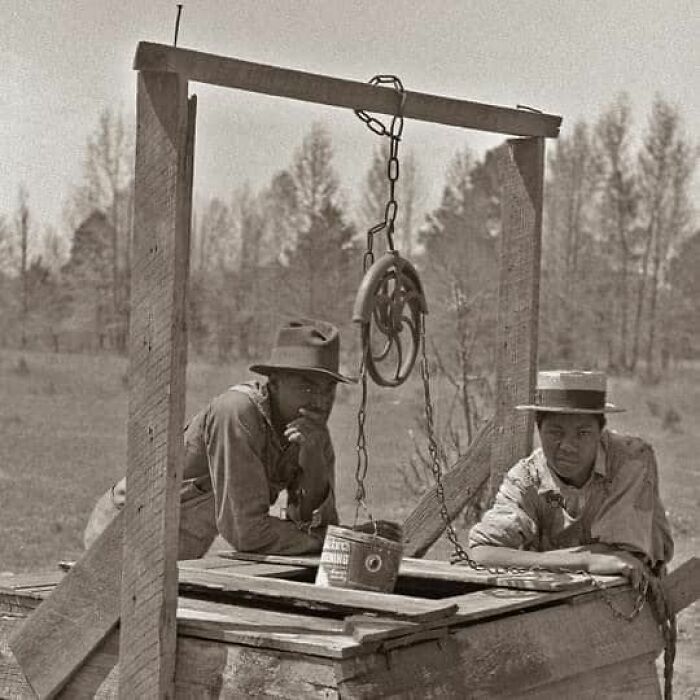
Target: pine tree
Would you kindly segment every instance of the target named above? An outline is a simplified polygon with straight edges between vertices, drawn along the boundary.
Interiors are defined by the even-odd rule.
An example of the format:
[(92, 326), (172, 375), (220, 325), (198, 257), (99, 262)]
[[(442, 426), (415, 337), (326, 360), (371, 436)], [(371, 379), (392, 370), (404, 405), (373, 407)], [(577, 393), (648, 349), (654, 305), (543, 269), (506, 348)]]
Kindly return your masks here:
[(293, 314), (300, 313), (333, 321), (342, 325), (350, 320), (352, 308), (352, 295), (359, 282), (359, 256), (356, 252), (356, 229), (347, 219), (339, 191), (338, 178), (332, 164), (333, 152), (330, 137), (320, 124), (314, 124), (304, 140), (293, 161), (288, 177), (278, 176), (278, 181), (292, 186), (286, 197), (286, 207), (293, 226), (294, 238), (287, 251), (284, 270), (288, 293), (282, 300), (284, 313)]

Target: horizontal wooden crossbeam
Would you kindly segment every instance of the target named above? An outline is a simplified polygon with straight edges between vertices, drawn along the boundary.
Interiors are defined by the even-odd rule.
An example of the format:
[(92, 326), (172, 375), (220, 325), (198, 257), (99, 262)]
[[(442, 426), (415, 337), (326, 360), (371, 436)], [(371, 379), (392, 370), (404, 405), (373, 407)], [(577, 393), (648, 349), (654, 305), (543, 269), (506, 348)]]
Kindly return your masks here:
[[(134, 61), (134, 69), (144, 71), (176, 72), (188, 80), (321, 104), (393, 115), (397, 108), (397, 94), (393, 88), (375, 86), (364, 83), (240, 60), (192, 50), (148, 42), (139, 42)], [(558, 116), (509, 108), (421, 93), (407, 91), (403, 114), (407, 118), (484, 131), (519, 136), (557, 137), (562, 118)]]

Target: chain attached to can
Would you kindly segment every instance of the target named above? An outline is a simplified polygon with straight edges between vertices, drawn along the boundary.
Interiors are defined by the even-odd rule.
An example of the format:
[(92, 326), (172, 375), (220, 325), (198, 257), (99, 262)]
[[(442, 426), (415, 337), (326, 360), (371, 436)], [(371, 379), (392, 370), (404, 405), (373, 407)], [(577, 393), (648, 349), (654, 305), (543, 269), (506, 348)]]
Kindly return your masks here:
[[(355, 110), (355, 114), (373, 133), (390, 138), (389, 158), (387, 162), (387, 176), (389, 184), (389, 194), (384, 213), (384, 219), (367, 230), (366, 248), (363, 258), (363, 274), (367, 272), (374, 263), (375, 259), (373, 250), (374, 236), (385, 230), (389, 250), (394, 251), (393, 235), (398, 208), (395, 191), (399, 173), (398, 149), (403, 130), (403, 108), (406, 96), (401, 79), (392, 75), (376, 75), (368, 82), (372, 85), (390, 85), (396, 90), (399, 97), (397, 108), (388, 129), (381, 121), (364, 110)], [(368, 393), (367, 361), (370, 350), (369, 343), (364, 343), (360, 367), (361, 401), (357, 416), (358, 434), (356, 445), (357, 459), (355, 474), (356, 489), (355, 496), (355, 526), (358, 520), (360, 509), (364, 509), (372, 522), (373, 518), (366, 505), (366, 489), (365, 482), (369, 461), (365, 428)]]

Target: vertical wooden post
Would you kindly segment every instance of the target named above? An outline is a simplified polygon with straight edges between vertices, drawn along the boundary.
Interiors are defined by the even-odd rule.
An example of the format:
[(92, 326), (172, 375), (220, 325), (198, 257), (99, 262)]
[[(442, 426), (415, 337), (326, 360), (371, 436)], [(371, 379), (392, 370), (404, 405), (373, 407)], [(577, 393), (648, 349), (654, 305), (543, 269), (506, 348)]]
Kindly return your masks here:
[(514, 405), (529, 403), (533, 393), (537, 364), (538, 325), (544, 159), (544, 138), (536, 137), (524, 139), (510, 139), (496, 151), (496, 160), (502, 184), (502, 224), (498, 318), (498, 346), (497, 350), (495, 428), (491, 457), (490, 494), (494, 496), (507, 469), (532, 450), (533, 417), (531, 412), (515, 411)]
[(176, 74), (141, 71), (138, 76), (133, 259), (131, 291), (130, 380), (127, 456), (127, 476), (121, 606), (119, 693), (122, 698), (173, 698), (175, 671), (179, 494), (182, 472), (186, 353), (185, 303), (189, 260), (189, 237), (191, 206), (191, 148), (188, 149), (188, 122), (187, 81)]

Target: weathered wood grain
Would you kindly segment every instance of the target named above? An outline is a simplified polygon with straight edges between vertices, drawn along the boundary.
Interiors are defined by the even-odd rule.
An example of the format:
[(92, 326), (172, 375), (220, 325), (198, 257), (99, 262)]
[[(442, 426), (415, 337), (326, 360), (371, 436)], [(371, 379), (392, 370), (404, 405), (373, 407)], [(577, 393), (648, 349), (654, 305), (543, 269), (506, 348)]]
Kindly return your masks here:
[(432, 638), (445, 637), (449, 632), (449, 627), (439, 622), (413, 622), (405, 620), (399, 620), (363, 614), (345, 617), (344, 628), (346, 633), (351, 634), (353, 639), (360, 644), (366, 645), (372, 642), (380, 642), (384, 644), (390, 640), (401, 638), (403, 643), (408, 644), (414, 643), (418, 635), (429, 634)]
[(208, 590), (226, 592), (271, 599), (305, 602), (313, 606), (329, 608), (341, 612), (372, 611), (407, 619), (427, 621), (448, 618), (456, 612), (456, 605), (446, 601), (435, 601), (391, 594), (316, 586), (311, 584), (262, 577), (258, 578), (238, 573), (220, 573), (216, 571), (202, 571), (184, 570), (180, 572), (180, 590)]
[(296, 576), (306, 574), (308, 570), (307, 566), (292, 565), (282, 562), (265, 562), (239, 561), (223, 559), (208, 559), (200, 561), (195, 560), (178, 561), (178, 570), (183, 571), (188, 570), (197, 571), (214, 570), (220, 573), (242, 573), (249, 576), (265, 576), (275, 578), (288, 578), (292, 579)]
[[(491, 591), (525, 598), (533, 596), (549, 601), (549, 606), (468, 625), (450, 622), (448, 638), (439, 625), (419, 624), (426, 636), (439, 636), (422, 642), (413, 622), (399, 621), (414, 632), (396, 637), (392, 627), (397, 621), (358, 618), (358, 636), (367, 635), (360, 655), (298, 653), (266, 647), (265, 635), (245, 641), (245, 616), (252, 625), (258, 609), (243, 607), (244, 612), (234, 615), (243, 628), (227, 630), (222, 618), (220, 635), (198, 640), (188, 637), (185, 619), (180, 630), (175, 697), (249, 697), (272, 687), (277, 698), (315, 697), (353, 697), (450, 698), (473, 697), (657, 697), (658, 686), (651, 661), (660, 653), (662, 641), (650, 610), (646, 607), (632, 623), (616, 618), (596, 594), (578, 596), (579, 605), (553, 605), (554, 597), (566, 595), (496, 590)], [(88, 659), (66, 688), (66, 697), (116, 697), (115, 664), (119, 655), (114, 632)], [(11, 654), (3, 644), (3, 626), (17, 623), (0, 615), (0, 680), (0, 697), (34, 697)], [(215, 622), (228, 605), (183, 599), (181, 605)], [(319, 650), (324, 639), (335, 640), (339, 622), (314, 617)], [(611, 591), (617, 605), (631, 606), (634, 596), (628, 588)], [(293, 630), (297, 614), (266, 612), (273, 625), (282, 620)], [(674, 586), (693, 571), (687, 566), (677, 577), (668, 576)], [(293, 634), (289, 634), (285, 643), (294, 644)], [(386, 623), (386, 635), (380, 625)]]
[[(393, 89), (373, 86), (363, 83), (239, 60), (191, 50), (147, 42), (139, 42), (134, 61), (134, 68), (140, 70), (174, 72), (189, 80), (321, 104), (364, 110), (386, 114), (394, 114), (397, 107), (397, 95)], [(512, 135), (554, 137), (558, 135), (562, 117), (407, 91), (403, 114), (407, 118)]]
[(327, 659), (226, 644), (214, 645), (207, 641), (190, 638), (182, 638), (178, 650), (176, 692), (177, 698), (255, 698), (260, 697), (297, 699), (302, 698), (330, 700), (338, 697), (333, 664)]
[(6, 589), (16, 591), (26, 589), (34, 589), (46, 586), (53, 588), (63, 576), (63, 572), (59, 570), (54, 570), (56, 571), (6, 575), (0, 576), (0, 590)]
[(183, 465), (182, 427), (184, 423), (187, 338), (185, 322), (189, 253), (195, 101), (188, 107), (187, 80), (173, 73), (142, 73), (138, 74), (133, 256), (131, 291), (129, 397), (124, 548), (121, 599), (120, 652), (120, 696), (124, 698), (147, 697), (171, 697), (175, 673), (177, 570), (179, 539), (179, 496)]
[(495, 496), (505, 473), (513, 464), (531, 451), (534, 417), (532, 412), (515, 410), (516, 405), (529, 403), (534, 389), (537, 365), (543, 174), (544, 170), (544, 140), (540, 138), (509, 140), (496, 150), (496, 162), (502, 187), (502, 221), (498, 304), (494, 433), (490, 472), (489, 489), (491, 497)]
[(607, 700), (658, 700), (662, 697), (655, 662), (656, 653), (653, 653), (625, 660), (599, 668), (592, 672), (588, 670), (573, 677), (569, 677), (517, 694), (524, 700), (557, 700), (561, 698), (574, 697), (578, 700), (599, 700), (603, 697)]
[(180, 597), (178, 611), (178, 633), (180, 637), (185, 636), (281, 651), (301, 653), (308, 656), (319, 656), (327, 658), (342, 658), (365, 651), (353, 638), (351, 632), (345, 632), (343, 620), (247, 606), (216, 603)]
[(700, 557), (693, 557), (671, 571), (664, 581), (663, 585), (670, 609), (674, 614), (679, 612), (689, 605), (700, 599)]
[[(181, 636), (178, 641), (174, 697), (179, 698), (222, 698), (273, 697), (294, 699), (299, 698), (336, 698), (334, 670), (330, 659), (262, 648), (254, 645), (234, 644)], [(80, 698), (118, 698), (118, 667), (119, 653), (118, 632), (113, 632), (86, 660), (80, 670), (64, 689), (60, 696), (69, 700)], [(0, 615), (0, 697), (15, 700), (35, 700), (36, 696), (24, 677), (18, 663), (4, 644), (6, 633), (5, 627), (14, 624)]]
[[(309, 567), (318, 567), (320, 562), (320, 555), (286, 555), (266, 554), (232, 551), (219, 551), (213, 561), (218, 562), (225, 561), (230, 565), (233, 562), (246, 563), (250, 564), (255, 563), (261, 563), (280, 564), (292, 566)], [(206, 568), (220, 568), (218, 565), (211, 567), (207, 564)], [(197, 564), (195, 560), (192, 564)], [(189, 568), (198, 568), (195, 566)]]
[(61, 689), (90, 653), (116, 625), (119, 617), (119, 595), (121, 580), (121, 563), (123, 520), (122, 511), (100, 535), (93, 545), (62, 579), (50, 596), (46, 597), (10, 639), (10, 646), (34, 692), (41, 698), (51, 698)]
[[(571, 573), (528, 572), (522, 573), (496, 573), (486, 570), (476, 570), (464, 565), (452, 565), (448, 562), (406, 558), (401, 563), (399, 574), (402, 576), (433, 580), (464, 582), (486, 587), (501, 587), (530, 590), (545, 591), (554, 591), (581, 590), (592, 587), (587, 576)], [(625, 580), (621, 577), (616, 577), (620, 583)]]
[(24, 620), (27, 615), (20, 613), (0, 611), (0, 698), (35, 698), (36, 696), (29, 685), (23, 672), (14, 656), (8, 641), (11, 635)]
[[(602, 601), (594, 598), (584, 606), (553, 606), (451, 630), (449, 638), (425, 642), (388, 651), (385, 655), (374, 654), (349, 658), (338, 663), (338, 688), (342, 697), (353, 698), (394, 697), (408, 698), (521, 697), (537, 688), (543, 689), (543, 697), (576, 697), (576, 684), (565, 684), (565, 679), (587, 673), (600, 677), (599, 692), (604, 691), (606, 679), (610, 681), (609, 691), (615, 696), (614, 674), (608, 675), (607, 669), (616, 664), (637, 664), (641, 658), (648, 667), (648, 659), (661, 651), (662, 641), (650, 611), (646, 609), (632, 623), (616, 618)], [(544, 689), (560, 682), (566, 692), (547, 696)], [(645, 688), (657, 682), (645, 672)]]
[[(527, 572), (521, 573), (496, 573), (486, 570), (476, 570), (464, 565), (454, 565), (444, 561), (404, 557), (400, 563), (399, 576), (399, 588), (401, 583), (401, 577), (423, 579), (427, 581), (447, 581), (462, 582), (487, 587), (502, 587), (528, 590), (551, 591), (581, 590), (592, 587), (588, 576), (572, 573)], [(320, 556), (299, 556), (263, 555), (250, 553), (222, 552), (219, 556), (225, 559), (264, 563), (271, 565), (296, 566), (300, 569), (318, 567)], [(598, 581), (610, 585), (622, 585), (625, 581), (624, 577), (598, 577)], [(260, 573), (255, 569), (244, 569), (240, 572), (250, 575), (271, 575), (266, 573)], [(207, 564), (205, 568), (215, 568), (221, 571), (226, 571), (217, 563)], [(188, 568), (199, 569), (194, 561)], [(287, 572), (282, 569), (279, 575), (283, 578)]]
[[(474, 496), (489, 477), (491, 454), (494, 437), (494, 424), (490, 421), (483, 426), (470, 445), (467, 451), (443, 477), (445, 500), (450, 520), (454, 519)], [(404, 555), (412, 557), (419, 557), (426, 553), (445, 530), (445, 524), (440, 512), (440, 503), (434, 488), (430, 489), (421, 498), (419, 502), (403, 523), (404, 541)]]
[[(180, 598), (178, 662), (176, 681), (176, 697), (235, 697), (233, 690), (262, 688), (267, 674), (295, 659), (302, 661), (306, 679), (292, 673), (287, 688), (284, 680), (274, 679), (279, 697), (295, 698), (318, 684), (331, 697), (449, 697), (568, 697), (658, 697), (658, 685), (652, 663), (661, 650), (661, 638), (648, 605), (631, 624), (615, 618), (597, 592), (574, 596), (567, 592), (547, 593), (491, 588), (455, 598), (459, 612), (443, 622), (424, 623), (360, 614), (346, 627), (346, 622), (300, 612), (287, 612)], [(116, 697), (117, 634), (113, 631), (86, 660), (64, 689), (64, 697)], [(0, 697), (27, 698), (35, 697), (5, 640), (31, 610), (30, 604), (23, 613), (6, 610), (15, 609), (13, 584), (10, 577), (2, 582), (7, 592), (0, 593)], [(700, 596), (699, 561), (695, 557), (672, 571), (664, 582), (672, 608), (677, 611)], [(631, 609), (633, 594), (627, 586), (609, 591), (616, 605)], [(17, 581), (21, 589), (50, 582), (48, 577), (25, 575)], [(239, 659), (246, 658), (245, 668), (236, 669), (236, 677), (227, 675)], [(203, 646), (187, 647), (190, 637), (200, 639)], [(245, 651), (245, 657), (230, 652), (231, 647)], [(479, 614), (496, 616), (477, 622)], [(421, 640), (421, 635), (438, 639)], [(39, 601), (43, 592), (33, 594)], [(306, 625), (308, 632), (297, 634)]]

